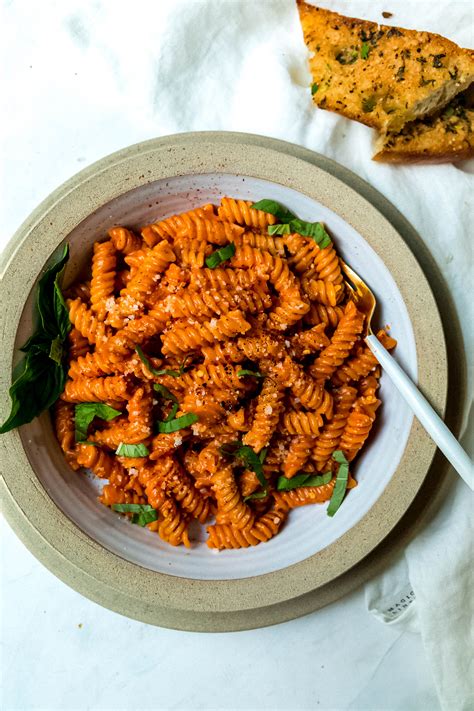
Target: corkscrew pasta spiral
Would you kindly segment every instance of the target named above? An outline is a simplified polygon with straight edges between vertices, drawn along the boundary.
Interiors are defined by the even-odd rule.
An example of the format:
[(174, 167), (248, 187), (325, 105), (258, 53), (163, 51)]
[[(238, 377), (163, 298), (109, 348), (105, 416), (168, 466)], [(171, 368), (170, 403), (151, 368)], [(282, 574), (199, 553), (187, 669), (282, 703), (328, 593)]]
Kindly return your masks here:
[(97, 318), (82, 300), (78, 298), (73, 300), (68, 300), (67, 304), (69, 308), (69, 313), (71, 322), (77, 331), (91, 344), (99, 344), (107, 341), (108, 332), (104, 322)]
[(192, 221), (202, 219), (211, 218), (215, 217), (213, 205), (207, 204), (179, 215), (175, 215), (153, 224), (142, 229), (141, 233), (145, 242), (149, 247), (153, 247), (157, 242), (163, 239), (167, 239), (172, 240), (178, 232), (186, 228)]
[(296, 435), (291, 439), (286, 460), (284, 461), (283, 468), (283, 472), (286, 477), (290, 479), (291, 478), (300, 471), (304, 470), (304, 466), (309, 458), (316, 439), (314, 435)]
[[(370, 434), (381, 402), (377, 395), (381, 368), (362, 338), (364, 319), (344, 283), (340, 261), (333, 242), (321, 247), (313, 238), (269, 227), (279, 222), (275, 215), (253, 208), (251, 202), (224, 196), (219, 206), (208, 204), (158, 220), (140, 229), (115, 225), (93, 247), (90, 278), (71, 285), (65, 295), (72, 327), (67, 342), (68, 375), (63, 392), (52, 411), (57, 440), (68, 464), (75, 470), (85, 468), (104, 481), (99, 501), (141, 523), (168, 545), (191, 547), (194, 522), (206, 526), (208, 547), (219, 550), (247, 548), (272, 540), (279, 532), (293, 507), (327, 502), (333, 496), (338, 466), (332, 455), (340, 449), (351, 466), (347, 488), (354, 486), (353, 463)], [(383, 330), (377, 335), (386, 348), (393, 348), (397, 342)], [(84, 425), (82, 412), (91, 413)]]
[(259, 210), (255, 210), (251, 209), (252, 203), (248, 201), (238, 200), (232, 198), (224, 197), (221, 202), (221, 205), (218, 209), (218, 215), (223, 221), (232, 222), (261, 230), (265, 230), (267, 226), (277, 223), (276, 218), (272, 215)]
[(89, 352), (90, 345), (88, 339), (83, 336), (78, 329), (72, 328), (68, 335), (68, 354), (71, 361), (85, 357)]
[(109, 229), (108, 233), (112, 243), (116, 250), (124, 255), (128, 255), (141, 249), (142, 245), (141, 239), (135, 235), (132, 231), (120, 226)]
[(113, 297), (116, 277), (116, 249), (112, 240), (100, 243), (96, 242), (94, 245), (94, 252), (92, 262), (92, 275), (90, 293), (91, 308), (96, 314), (100, 321), (104, 321), (106, 314), (108, 310), (107, 305), (108, 300)]

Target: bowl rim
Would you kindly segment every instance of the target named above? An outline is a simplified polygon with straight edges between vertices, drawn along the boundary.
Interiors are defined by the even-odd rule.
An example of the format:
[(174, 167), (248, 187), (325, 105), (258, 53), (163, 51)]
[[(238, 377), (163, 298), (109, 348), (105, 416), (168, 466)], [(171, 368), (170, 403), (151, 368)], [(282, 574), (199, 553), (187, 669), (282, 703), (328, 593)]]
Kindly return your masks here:
[[(6, 306), (1, 316), (4, 345), (0, 357), (0, 376), (3, 410), (8, 409), (6, 396), (13, 364), (17, 325), (27, 297), (46, 259), (71, 231), (95, 209), (123, 193), (147, 183), (176, 175), (223, 172), (251, 176), (283, 184), (321, 202), (355, 228), (380, 256), (383, 243), (383, 259), (404, 298), (414, 329), (418, 361), (418, 384), (439, 412), (444, 412), (447, 392), (447, 353), (441, 320), (429, 283), (408, 246), (387, 219), (372, 204), (332, 174), (289, 153), (280, 152), (272, 143), (255, 145), (242, 134), (203, 132), (168, 136), (129, 146), (92, 164), (59, 187), (39, 205), (16, 232), (2, 257), (4, 276), (0, 290), (0, 297)], [(324, 550), (300, 562), (271, 573), (235, 580), (192, 580), (154, 572), (123, 559), (98, 544), (68, 519), (50, 498), (33, 472), (17, 430), (0, 437), (4, 485), (17, 507), (15, 528), (21, 527), (28, 546), (61, 578), (61, 563), (69, 569), (68, 583), (104, 605), (127, 614), (132, 600), (141, 619), (162, 624), (158, 609), (203, 613), (229, 613), (275, 605), (300, 596), (325, 585), (358, 563), (380, 543), (406, 512), (424, 480), (437, 447), (415, 420), (402, 459), (389, 484), (371, 510), (351, 529)], [(355, 535), (358, 541), (357, 549), (349, 544)]]

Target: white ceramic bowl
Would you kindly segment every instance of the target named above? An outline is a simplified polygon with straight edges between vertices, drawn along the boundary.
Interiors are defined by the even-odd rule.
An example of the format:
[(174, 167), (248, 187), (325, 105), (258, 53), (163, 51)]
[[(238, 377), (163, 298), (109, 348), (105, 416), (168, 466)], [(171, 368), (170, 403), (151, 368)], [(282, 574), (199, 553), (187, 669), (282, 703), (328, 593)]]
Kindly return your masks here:
[[(277, 606), (329, 584), (364, 558), (391, 530), (409, 506), (427, 473), (435, 448), (388, 380), (382, 375), (380, 395), (383, 402), (375, 429), (354, 470), (359, 486), (350, 491), (334, 518), (326, 517), (326, 505), (313, 505), (292, 511), (284, 528), (273, 540), (254, 548), (214, 553), (204, 544), (204, 529), (192, 549), (170, 547), (149, 531), (139, 528), (97, 502), (97, 482), (88, 475), (68, 469), (53, 433), (48, 413), (2, 438), (4, 479), (8, 495), (9, 519), (36, 555), (69, 584), (99, 602), (131, 616), (160, 624), (195, 629), (233, 629), (265, 623), (254, 617), (250, 624), (248, 611), (265, 608), (268, 620), (282, 619)], [(104, 238), (109, 227), (118, 223), (134, 228), (207, 202), (218, 203), (223, 195), (253, 200), (275, 198), (303, 219), (325, 221), (343, 258), (369, 283), (378, 299), (377, 324), (391, 326), (391, 333), (398, 341), (396, 358), (442, 410), (446, 396), (446, 355), (439, 315), (425, 276), (399, 234), (371, 204), (328, 172), (290, 154), (291, 145), (237, 134), (190, 134), (132, 146), (91, 166), (52, 194), (21, 227), (7, 254), (3, 292), (4, 322), (3, 384), (9, 382), (14, 351), (31, 334), (35, 283), (53, 250), (67, 241), (72, 251), (66, 274), (66, 287), (90, 262), (93, 241)], [(233, 616), (225, 621), (215, 622), (220, 613)], [(337, 597), (337, 586), (333, 586), (331, 597)]]
[[(302, 507), (291, 512), (287, 523), (279, 534), (267, 543), (253, 548), (216, 553), (205, 545), (205, 527), (193, 528), (198, 540), (191, 550), (167, 545), (157, 535), (130, 523), (126, 518), (102, 506), (96, 499), (103, 482), (90, 476), (69, 470), (53, 437), (43, 438), (42, 428), (50, 426), (45, 422), (47, 415), (21, 429), (25, 448), (34, 440), (42, 456), (35, 457), (35, 471), (51, 497), (68, 517), (96, 541), (121, 557), (152, 570), (193, 579), (232, 579), (259, 575), (284, 568), (319, 552), (352, 528), (374, 504), (396, 470), (406, 445), (412, 422), (412, 414), (389, 380), (382, 376), (380, 394), (383, 404), (378, 413), (377, 425), (354, 470), (359, 486), (347, 494), (345, 502), (333, 518), (326, 516), (327, 504)], [(221, 197), (226, 195), (252, 201), (268, 198), (278, 201), (304, 220), (325, 222), (341, 255), (371, 286), (378, 299), (377, 320), (380, 326), (390, 324), (392, 336), (398, 340), (397, 358), (415, 379), (417, 372), (414, 333), (402, 296), (383, 261), (355, 229), (324, 205), (290, 188), (252, 177), (213, 173), (175, 177), (157, 181), (127, 193), (100, 208), (72, 231), (68, 239), (76, 269), (90, 263), (93, 240), (105, 238), (107, 229), (116, 224), (136, 228), (208, 202), (219, 204)], [(76, 246), (78, 236), (80, 241), (80, 254)], [(29, 333), (27, 328), (20, 340)]]

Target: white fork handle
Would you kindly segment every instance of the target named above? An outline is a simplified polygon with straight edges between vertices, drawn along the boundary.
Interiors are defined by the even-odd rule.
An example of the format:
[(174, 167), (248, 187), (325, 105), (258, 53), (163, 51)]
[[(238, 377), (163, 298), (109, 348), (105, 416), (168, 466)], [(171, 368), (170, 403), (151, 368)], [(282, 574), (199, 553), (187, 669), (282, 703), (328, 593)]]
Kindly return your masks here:
[(401, 367), (377, 339), (375, 335), (371, 335), (364, 339), (382, 367), (425, 429), (458, 473), (472, 490), (474, 486), (474, 470), (473, 463), (467, 454), (445, 424)]

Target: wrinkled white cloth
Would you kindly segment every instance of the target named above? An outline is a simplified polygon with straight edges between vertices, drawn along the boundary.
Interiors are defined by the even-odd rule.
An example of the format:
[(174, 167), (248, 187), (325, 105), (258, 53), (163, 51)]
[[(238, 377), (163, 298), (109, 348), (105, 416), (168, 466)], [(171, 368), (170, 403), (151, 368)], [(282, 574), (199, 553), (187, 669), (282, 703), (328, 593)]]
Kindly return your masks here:
[[(365, 585), (365, 596), (368, 610), (384, 623), (396, 627), (420, 632), (440, 700), (445, 709), (472, 709), (474, 704), (473, 627), (474, 612), (473, 583), (473, 506), (472, 495), (462, 480), (450, 469), (451, 490), (448, 499), (406, 549), (399, 559), (380, 576)], [(462, 440), (464, 447), (472, 454), (472, 417), (470, 417), (470, 431)]]
[[(197, 0), (110, 2), (69, 0), (63, 3), (18, 1), (2, 5), (4, 36), (0, 47), (3, 68), (15, 57), (15, 70), (1, 78), (5, 109), (2, 113), (3, 205), (0, 217), (4, 235), (11, 234), (26, 214), (60, 182), (87, 164), (126, 145), (155, 136), (195, 130), (228, 130), (258, 133), (297, 143), (341, 162), (382, 192), (413, 224), (429, 248), (448, 283), (465, 330), (467, 351), (473, 353), (472, 264), (473, 166), (469, 164), (421, 166), (390, 166), (371, 162), (373, 132), (362, 125), (315, 108), (310, 97), (306, 50), (293, 0)], [(419, 631), (444, 709), (468, 709), (473, 675), (469, 668), (472, 577), (469, 568), (472, 551), (472, 500), (465, 485), (453, 475), (453, 487), (442, 509), (408, 546), (397, 565), (366, 586), (367, 609), (385, 624)], [(472, 2), (341, 1), (319, 4), (354, 16), (442, 33), (463, 46), (474, 46)], [(384, 9), (393, 12), (391, 20), (382, 20)]]

